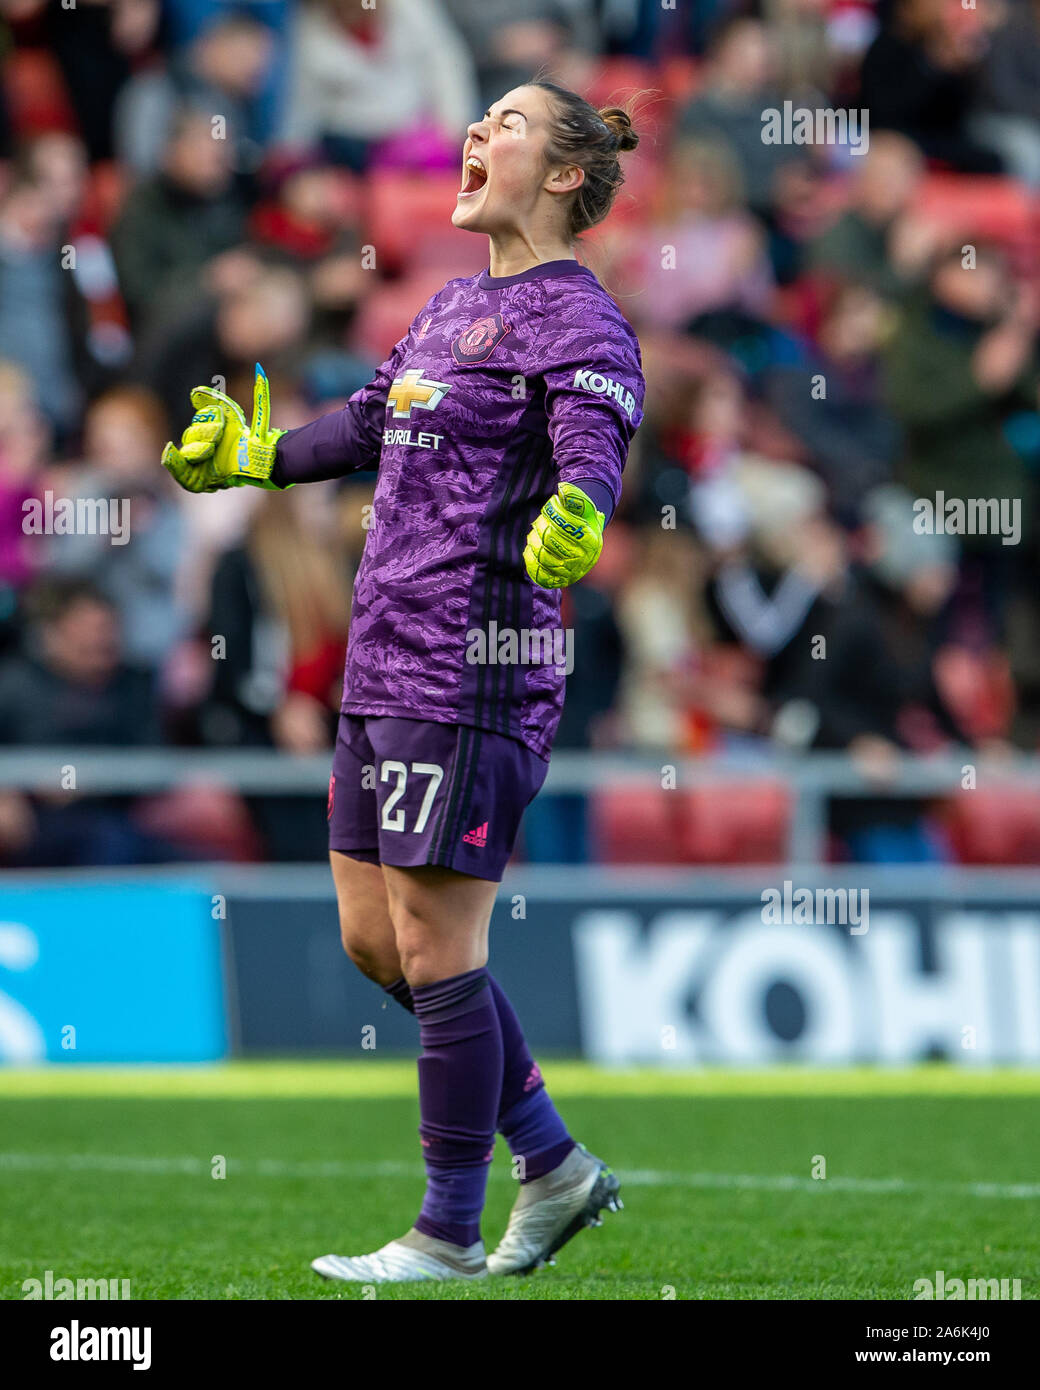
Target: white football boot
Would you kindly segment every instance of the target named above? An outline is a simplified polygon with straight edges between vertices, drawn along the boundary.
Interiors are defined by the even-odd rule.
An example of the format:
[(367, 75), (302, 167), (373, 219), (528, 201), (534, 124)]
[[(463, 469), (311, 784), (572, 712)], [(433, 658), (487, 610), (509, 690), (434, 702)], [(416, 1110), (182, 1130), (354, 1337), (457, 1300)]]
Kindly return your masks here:
[(491, 1275), (526, 1274), (553, 1262), (551, 1256), (584, 1227), (602, 1225), (601, 1210), (619, 1211), (624, 1206), (618, 1195), (620, 1185), (617, 1176), (601, 1161), (578, 1143), (564, 1161), (548, 1174), (522, 1185), (511, 1212), (505, 1234), (496, 1249), (487, 1256), (487, 1269)]
[(467, 1249), (426, 1235), (414, 1229), (371, 1254), (360, 1256), (325, 1255), (312, 1261), (310, 1267), (324, 1278), (353, 1282), (373, 1283), (486, 1278), (488, 1273), (483, 1242), (478, 1240)]

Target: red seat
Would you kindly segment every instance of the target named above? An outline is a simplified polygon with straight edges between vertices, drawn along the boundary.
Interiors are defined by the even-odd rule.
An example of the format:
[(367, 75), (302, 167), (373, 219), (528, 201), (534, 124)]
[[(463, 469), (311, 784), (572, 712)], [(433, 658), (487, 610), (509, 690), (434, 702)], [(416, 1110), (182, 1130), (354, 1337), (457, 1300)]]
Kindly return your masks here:
[(769, 781), (755, 781), (697, 788), (683, 796), (682, 845), (686, 862), (698, 863), (774, 863), (785, 859), (790, 813), (789, 793), (783, 784)]
[(374, 171), (368, 179), (365, 213), (365, 240), (377, 249), (379, 271), (393, 273), (411, 265), (427, 237), (435, 237), (440, 246), (457, 244), (460, 263), (468, 264), (473, 255), (473, 235), (452, 227), (450, 221), (461, 182), (461, 170), (420, 175), (390, 170)]
[(12, 126), (20, 137), (51, 131), (78, 132), (78, 124), (59, 65), (51, 53), (42, 49), (28, 48), (14, 51), (3, 65), (3, 83)]
[(657, 81), (650, 86), (658, 86), (675, 105), (678, 110), (692, 99), (701, 84), (703, 73), (703, 65), (698, 60), (685, 55), (678, 55), (670, 58), (665, 58), (658, 71)]
[(678, 793), (653, 786), (628, 785), (597, 790), (591, 797), (590, 814), (596, 858), (607, 863), (675, 864), (683, 862), (681, 841), (682, 807)]
[(263, 857), (263, 845), (244, 802), (234, 791), (215, 783), (198, 782), (183, 785), (136, 803), (133, 817), (140, 829), (201, 859), (221, 859), (233, 862), (255, 862)]
[(407, 266), (409, 275), (427, 271), (436, 271), (442, 284), (453, 278), (472, 276), (488, 266), (488, 247), (486, 238), (469, 234), (462, 234), (446, 223), (444, 227), (427, 227), (423, 234), (409, 250)]
[(660, 71), (644, 60), (621, 55), (600, 59), (592, 71), (583, 78), (582, 90), (588, 101), (598, 108), (610, 105), (624, 105), (635, 94), (660, 89)]
[(607, 863), (704, 864), (771, 863), (785, 859), (790, 809), (789, 794), (781, 782), (757, 781), (703, 787), (688, 791), (665, 790), (654, 786), (627, 786), (596, 791), (592, 799), (592, 822), (599, 856)]
[(966, 864), (1021, 865), (1040, 863), (1040, 790), (1011, 785), (999, 787), (978, 788), (960, 793), (948, 805), (946, 819), (949, 835), (958, 861)]
[(1037, 246), (1036, 196), (1021, 182), (1006, 177), (965, 175), (954, 173), (933, 173), (925, 181), (917, 197), (915, 210), (926, 218), (963, 235), (999, 245), (1007, 251), (1018, 268), (1030, 271)]
[(623, 160), (627, 186), (631, 189), (637, 182), (641, 201), (647, 188), (660, 180), (660, 164), (673, 139), (681, 111), (695, 82), (695, 67), (686, 59), (675, 60), (667, 68), (655, 67), (640, 60), (621, 56), (603, 59), (581, 85), (581, 90), (594, 107), (618, 106), (631, 109), (633, 121), (640, 138), (639, 151)]
[(417, 273), (399, 281), (377, 285), (359, 309), (352, 332), (352, 347), (361, 355), (380, 362), (386, 358), (397, 341), (405, 335), (413, 319), (428, 299), (444, 285), (444, 276), (435, 268)]

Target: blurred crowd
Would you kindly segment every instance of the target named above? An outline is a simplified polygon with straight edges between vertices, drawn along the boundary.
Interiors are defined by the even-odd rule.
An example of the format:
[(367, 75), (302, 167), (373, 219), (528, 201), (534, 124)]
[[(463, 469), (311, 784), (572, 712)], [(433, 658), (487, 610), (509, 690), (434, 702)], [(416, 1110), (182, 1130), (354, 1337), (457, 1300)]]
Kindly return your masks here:
[[(870, 801), (834, 803), (831, 826), (836, 857), (929, 860), (950, 853), (925, 806), (885, 799), (884, 781), (904, 751), (1036, 749), (1040, 740), (1040, 597), (1034, 480), (1040, 456), (1036, 202), (1040, 181), (1040, 2), (1028, 0), (678, 0), (377, 0), (0, 0), (0, 740), (11, 745), (273, 747), (301, 755), (332, 749), (353, 576), (364, 542), (372, 474), (276, 495), (245, 489), (213, 498), (182, 494), (158, 464), (163, 444), (188, 424), (190, 388), (206, 382), (248, 402), (254, 361), (268, 369), (276, 425), (289, 428), (337, 407), (366, 380), (433, 290), (486, 264), (486, 243), (450, 227), (465, 127), (503, 92), (541, 70), (602, 104), (633, 97), (641, 142), (612, 216), (581, 251), (641, 335), (648, 404), (600, 566), (563, 600), (576, 658), (557, 746), (695, 754), (761, 748), (848, 750), (880, 789)], [(0, 862), (25, 865), (320, 854), (322, 808), (201, 788), (136, 802), (0, 793)], [(1018, 536), (921, 533), (913, 503), (939, 495), (1017, 502)], [(869, 139), (767, 144), (762, 113), (792, 109), (859, 111)], [(529, 824), (533, 857), (596, 852), (562, 802)], [(64, 535), (57, 504), (107, 498), (128, 507), (128, 540), (97, 527)], [(35, 498), (54, 525), (26, 534), (26, 506)]]

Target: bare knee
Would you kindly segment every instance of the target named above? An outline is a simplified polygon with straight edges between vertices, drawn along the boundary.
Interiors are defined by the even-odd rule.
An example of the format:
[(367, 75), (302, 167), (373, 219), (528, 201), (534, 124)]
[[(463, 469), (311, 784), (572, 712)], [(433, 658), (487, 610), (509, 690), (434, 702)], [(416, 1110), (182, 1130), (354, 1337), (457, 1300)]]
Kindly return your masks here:
[(430, 984), (486, 965), (488, 957), (487, 931), (496, 885), (430, 866), (404, 871), (383, 866), (389, 892), (390, 909), (402, 973), (410, 985)]
[(356, 914), (340, 912), (340, 933), (342, 946), (347, 956), (362, 974), (382, 985), (389, 984), (402, 973), (395, 949), (387, 950), (384, 944), (372, 939), (366, 924), (358, 920)]
[(330, 856), (337, 895), (341, 943), (349, 959), (364, 975), (382, 985), (386, 985), (401, 977), (402, 972), (388, 907), (385, 885), (378, 866), (351, 859), (334, 851)]
[(477, 967), (487, 962), (486, 950), (482, 959), (465, 943), (457, 943), (430, 929), (426, 921), (398, 911), (395, 915), (396, 941), (402, 974), (411, 985), (430, 984)]

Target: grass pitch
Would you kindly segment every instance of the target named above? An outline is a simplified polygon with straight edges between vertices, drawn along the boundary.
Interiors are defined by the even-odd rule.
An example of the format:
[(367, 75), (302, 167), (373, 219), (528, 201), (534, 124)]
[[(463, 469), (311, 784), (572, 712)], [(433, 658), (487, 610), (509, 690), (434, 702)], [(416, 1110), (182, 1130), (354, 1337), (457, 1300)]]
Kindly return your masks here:
[[(620, 1172), (625, 1211), (565, 1246), (555, 1267), (524, 1279), (377, 1287), (379, 1299), (908, 1299), (918, 1278), (1019, 1278), (1024, 1299), (1040, 1291), (1040, 1185), (1036, 1165), (1040, 1074), (928, 1067), (908, 1071), (606, 1072), (574, 1063), (548, 1063), (546, 1079), (572, 1132)], [(356, 1299), (362, 1288), (321, 1281), (307, 1266), (315, 1254), (368, 1252), (407, 1229), (418, 1210), (423, 1186), (413, 1063), (369, 1062), (238, 1063), (209, 1069), (0, 1071), (0, 1203), (5, 1225), (0, 1254), (0, 1298), (21, 1299), (28, 1278), (128, 1278), (132, 1297), (148, 1299)], [(501, 1233), (515, 1192), (504, 1142), (498, 1141), (483, 1229), (489, 1249)]]

